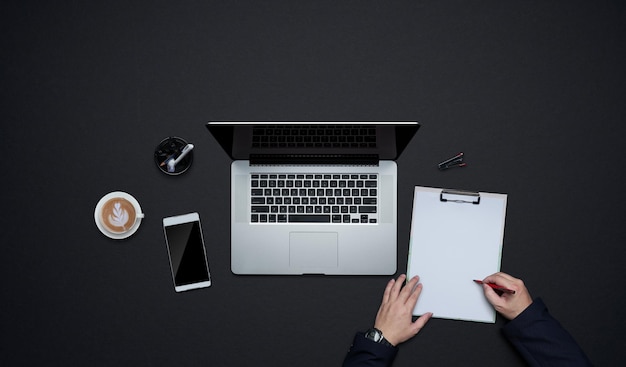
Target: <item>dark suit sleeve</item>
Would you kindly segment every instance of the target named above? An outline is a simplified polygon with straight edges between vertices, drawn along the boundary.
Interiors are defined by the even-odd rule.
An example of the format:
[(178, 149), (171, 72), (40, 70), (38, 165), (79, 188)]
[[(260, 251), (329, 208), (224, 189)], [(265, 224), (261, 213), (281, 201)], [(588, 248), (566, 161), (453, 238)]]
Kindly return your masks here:
[(570, 334), (562, 327), (558, 321), (551, 316), (542, 300), (539, 298), (534, 300), (530, 306), (514, 319), (504, 326), (502, 332), (521, 354), (530, 366), (566, 366), (570, 367), (581, 366), (592, 366), (590, 361)]
[(347, 355), (344, 360), (343, 367), (369, 366), (376, 367), (391, 366), (392, 363), (397, 353), (398, 349), (397, 347), (390, 347), (365, 338), (364, 333), (357, 333), (354, 338), (353, 342)]

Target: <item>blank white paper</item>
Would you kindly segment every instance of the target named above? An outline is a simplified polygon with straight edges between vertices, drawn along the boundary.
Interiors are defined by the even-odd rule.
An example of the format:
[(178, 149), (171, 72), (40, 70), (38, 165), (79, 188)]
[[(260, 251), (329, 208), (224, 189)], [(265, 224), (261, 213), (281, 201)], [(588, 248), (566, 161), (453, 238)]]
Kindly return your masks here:
[(485, 298), (481, 286), (473, 282), (474, 279), (481, 279), (500, 270), (507, 198), (505, 194), (480, 193), (480, 204), (439, 201), (442, 189), (416, 186), (414, 196), (407, 274), (409, 278), (419, 274), (423, 289), (413, 314), (421, 315), (427, 312), (433, 312), (433, 317), (491, 323), (495, 323), (495, 311)]

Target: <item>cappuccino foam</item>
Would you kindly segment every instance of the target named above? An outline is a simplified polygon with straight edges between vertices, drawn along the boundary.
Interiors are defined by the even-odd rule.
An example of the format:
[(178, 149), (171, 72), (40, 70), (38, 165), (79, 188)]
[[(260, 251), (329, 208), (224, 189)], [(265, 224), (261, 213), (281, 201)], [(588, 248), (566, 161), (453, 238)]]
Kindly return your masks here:
[(131, 229), (135, 223), (137, 214), (135, 208), (131, 202), (124, 198), (116, 197), (107, 201), (102, 207), (100, 218), (101, 222), (108, 231), (115, 233), (123, 233)]

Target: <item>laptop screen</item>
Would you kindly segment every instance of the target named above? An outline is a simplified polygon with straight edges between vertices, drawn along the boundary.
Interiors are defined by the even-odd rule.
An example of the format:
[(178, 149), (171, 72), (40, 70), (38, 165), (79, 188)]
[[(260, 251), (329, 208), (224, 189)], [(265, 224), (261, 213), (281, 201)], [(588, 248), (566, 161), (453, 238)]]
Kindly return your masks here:
[(399, 156), (419, 127), (417, 122), (249, 122), (208, 122), (207, 127), (232, 159), (238, 160), (257, 159), (266, 160), (270, 163), (289, 163), (291, 159), (296, 163), (307, 163), (307, 159), (326, 157), (340, 158), (340, 160), (355, 161), (362, 159), (376, 162), (381, 159), (392, 160)]

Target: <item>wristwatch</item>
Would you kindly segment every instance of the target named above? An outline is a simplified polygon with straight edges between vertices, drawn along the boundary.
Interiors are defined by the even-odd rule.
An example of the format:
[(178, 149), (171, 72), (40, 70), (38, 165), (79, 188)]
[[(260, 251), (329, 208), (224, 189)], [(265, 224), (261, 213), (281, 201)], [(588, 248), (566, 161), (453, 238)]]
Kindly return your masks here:
[(388, 341), (384, 338), (382, 331), (376, 328), (370, 328), (365, 334), (365, 338), (369, 339), (377, 343), (378, 343), (391, 347), (396, 347), (393, 345)]

